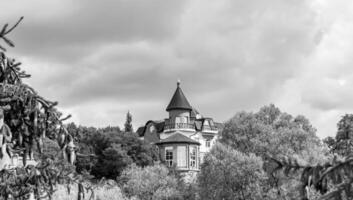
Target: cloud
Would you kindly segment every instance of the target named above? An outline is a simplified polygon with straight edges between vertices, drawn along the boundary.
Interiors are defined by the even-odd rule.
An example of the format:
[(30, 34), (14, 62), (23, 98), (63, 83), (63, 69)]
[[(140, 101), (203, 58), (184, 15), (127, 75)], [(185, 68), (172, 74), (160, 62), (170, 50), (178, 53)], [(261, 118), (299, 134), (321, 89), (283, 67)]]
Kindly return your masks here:
[[(125, 43), (131, 41), (149, 40), (160, 41), (172, 37), (178, 32), (178, 20), (183, 8), (183, 1), (171, 0), (173, 1), (153, 0), (148, 2), (140, 0), (114, 0), (92, 1), (71, 1), (67, 0), (59, 1), (54, 1), (53, 4), (41, 0), (37, 0), (32, 2), (23, 4), (16, 1), (7, 3), (6, 9), (10, 10), (13, 13), (6, 12), (0, 15), (5, 15), (4, 19), (9, 20), (9, 14), (13, 21), (21, 15), (25, 15), (25, 20), (19, 29), (14, 33), (14, 37), (18, 45), (17, 51), (26, 55), (31, 54), (35, 56), (45, 56), (65, 62), (65, 58), (72, 57), (78, 59), (89, 52), (93, 53), (95, 48), (115, 41)], [(14, 16), (16, 12), (19, 16)], [(70, 59), (69, 63), (75, 59)]]
[(102, 126), (114, 123), (123, 123), (127, 110), (132, 111), (135, 125), (140, 125), (150, 119), (162, 119), (166, 117), (165, 109), (175, 89), (176, 79), (182, 79), (182, 87), (190, 102), (194, 106), (203, 114), (214, 118), (219, 121), (224, 121), (240, 110), (255, 110), (269, 103), (275, 103), (284, 111), (294, 114), (305, 114), (317, 128), (320, 136), (332, 135), (340, 115), (344, 112), (353, 111), (353, 107), (349, 104), (353, 98), (351, 94), (353, 72), (351, 68), (352, 42), (351, 36), (353, 32), (351, 8), (353, 3), (346, 5), (344, 0), (335, 1), (321, 0), (282, 1), (278, 0), (261, 1), (253, 0), (246, 1), (234, 0), (204, 1), (200, 0), (182, 1), (171, 1), (155, 0), (147, 2), (141, 0), (71, 1), (54, 1), (50, 4), (42, 0), (37, 0), (21, 4), (16, 0), (5, 2), (6, 12), (0, 14), (0, 18), (9, 21), (15, 21), (16, 17), (24, 14), (25, 20), (12, 37), (18, 46), (9, 53), (23, 61), (25, 70), (34, 75), (28, 82), (49, 98), (58, 100), (62, 108), (75, 116), (74, 120), (85, 125), (93, 125)]

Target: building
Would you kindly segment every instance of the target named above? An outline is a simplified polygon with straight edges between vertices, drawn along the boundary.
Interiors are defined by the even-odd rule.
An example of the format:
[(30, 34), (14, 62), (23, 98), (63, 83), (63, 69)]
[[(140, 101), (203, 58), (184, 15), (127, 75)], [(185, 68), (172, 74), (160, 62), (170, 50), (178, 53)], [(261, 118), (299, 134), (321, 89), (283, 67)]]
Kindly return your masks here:
[(180, 81), (178, 81), (176, 90), (171, 100), (166, 109), (168, 113), (168, 118), (158, 121), (151, 120), (146, 122), (145, 126), (138, 128), (137, 132), (142, 139), (150, 143), (157, 145), (159, 150), (162, 161), (166, 163), (167, 166), (173, 166), (180, 171), (198, 171), (204, 155), (210, 150), (217, 137), (222, 124), (214, 122), (212, 118), (204, 117), (194, 108), (190, 104), (183, 92), (180, 86)]

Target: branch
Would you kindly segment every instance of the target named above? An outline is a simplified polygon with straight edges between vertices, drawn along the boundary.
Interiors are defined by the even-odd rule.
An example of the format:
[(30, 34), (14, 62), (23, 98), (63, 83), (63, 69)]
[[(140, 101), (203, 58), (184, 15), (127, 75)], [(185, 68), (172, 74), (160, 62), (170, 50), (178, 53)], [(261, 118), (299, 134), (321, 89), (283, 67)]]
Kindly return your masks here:
[[(9, 39), (6, 37), (5, 36), (14, 30), (23, 19), (23, 15), (11, 28), (7, 30), (8, 26), (8, 24), (5, 24), (2, 29), (0, 33), (0, 38), (2, 38), (5, 42), (5, 43), (11, 47), (14, 47), (15, 46), (13, 42)], [(6, 47), (5, 49), (4, 47), (0, 45), (0, 49), (3, 51), (6, 51)]]

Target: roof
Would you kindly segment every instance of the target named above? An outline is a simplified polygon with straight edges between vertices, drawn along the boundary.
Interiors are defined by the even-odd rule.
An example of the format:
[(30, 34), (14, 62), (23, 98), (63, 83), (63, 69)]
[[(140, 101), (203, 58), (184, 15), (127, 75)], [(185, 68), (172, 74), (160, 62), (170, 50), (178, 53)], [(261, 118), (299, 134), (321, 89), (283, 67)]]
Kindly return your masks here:
[(180, 83), (178, 80), (177, 87), (177, 88), (168, 106), (167, 105), (166, 111), (168, 111), (178, 109), (192, 110), (192, 108), (190, 104), (186, 98), (180, 87)]
[(143, 136), (145, 130), (145, 126), (141, 126), (143, 127), (139, 127), (136, 132), (140, 137)]
[(192, 118), (196, 118), (198, 114), (200, 116), (201, 116), (199, 112), (193, 107), (192, 108), (192, 109), (190, 117)]
[(151, 123), (156, 127), (157, 133), (160, 133), (164, 131), (164, 129), (165, 121), (159, 120), (160, 121), (150, 120), (146, 122), (145, 126), (139, 127), (136, 132), (137, 132), (140, 137), (144, 136), (145, 131), (148, 124)]
[(156, 143), (157, 144), (169, 144), (182, 143), (193, 144), (200, 145), (200, 143), (182, 134), (178, 132), (173, 135)]

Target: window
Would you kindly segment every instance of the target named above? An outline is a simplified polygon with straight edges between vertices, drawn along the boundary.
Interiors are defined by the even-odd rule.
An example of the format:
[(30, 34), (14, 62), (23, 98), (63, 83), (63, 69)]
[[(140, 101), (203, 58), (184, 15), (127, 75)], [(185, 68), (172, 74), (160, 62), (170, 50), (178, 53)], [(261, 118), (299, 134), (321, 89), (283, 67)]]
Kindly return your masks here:
[(214, 127), (214, 123), (213, 120), (209, 120), (209, 123), (211, 127)]
[(211, 147), (211, 141), (210, 140), (206, 140), (206, 147), (209, 148)]
[(190, 147), (190, 168), (196, 168), (196, 160), (197, 156), (196, 147)]
[(210, 126), (209, 121), (208, 120), (204, 120), (204, 126)]
[(169, 165), (169, 167), (173, 166), (173, 147), (166, 147), (165, 150), (165, 161), (168, 167)]
[(204, 120), (203, 127), (204, 130), (210, 130), (210, 125), (208, 120)]
[[(198, 157), (199, 169), (201, 169), (201, 165), (200, 165), (203, 161), (201, 161), (201, 155), (199, 156)], [(200, 152), (200, 148), (199, 150), (200, 147), (198, 147), (198, 152)], [(202, 156), (202, 160), (203, 160), (203, 154)]]
[(187, 162), (186, 155), (186, 146), (178, 146), (177, 149), (177, 166), (180, 167), (187, 167), (186, 160)]
[(188, 122), (188, 117), (177, 117), (175, 118), (176, 128), (188, 128), (186, 127)]

